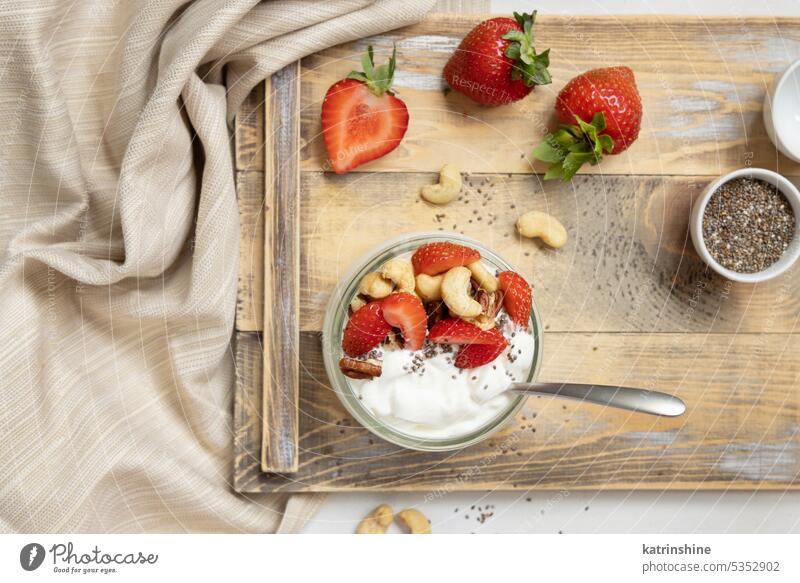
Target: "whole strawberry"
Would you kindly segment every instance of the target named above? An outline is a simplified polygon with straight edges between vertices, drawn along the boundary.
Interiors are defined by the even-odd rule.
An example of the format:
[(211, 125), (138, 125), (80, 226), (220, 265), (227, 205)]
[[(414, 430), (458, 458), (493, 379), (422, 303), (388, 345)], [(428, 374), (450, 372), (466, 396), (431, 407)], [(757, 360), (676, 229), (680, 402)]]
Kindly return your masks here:
[(538, 145), (533, 152), (534, 157), (552, 164), (545, 175), (545, 179), (560, 178), (567, 182), (585, 162), (595, 165), (601, 161), (603, 154), (618, 154), (627, 149), (637, 138), (640, 130), (642, 115), (642, 105), (632, 69), (622, 66), (590, 70), (574, 78), (562, 89), (557, 98), (555, 108), (557, 117), (562, 123), (558, 130)]
[(536, 54), (532, 29), (536, 14), (535, 10), (532, 14), (514, 14), (514, 19), (504, 17), (489, 19), (479, 24), (468, 33), (444, 68), (444, 78), (452, 90), (462, 93), (478, 103), (493, 106), (507, 104), (521, 99), (528, 95), (536, 85), (551, 84), (551, 78), (547, 68), (549, 64), (549, 49)]

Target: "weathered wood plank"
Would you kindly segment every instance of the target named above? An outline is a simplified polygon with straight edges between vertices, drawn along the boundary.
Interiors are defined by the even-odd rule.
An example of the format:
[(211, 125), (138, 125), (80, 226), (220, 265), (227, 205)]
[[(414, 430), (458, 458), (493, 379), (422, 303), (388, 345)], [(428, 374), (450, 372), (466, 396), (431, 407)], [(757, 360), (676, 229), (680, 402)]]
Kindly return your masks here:
[(263, 362), (263, 412), (264, 426), (261, 464), (263, 471), (280, 472), (294, 472), (298, 465), (298, 417), (299, 279), (300, 245), (299, 170), (296, 154), (299, 148), (299, 62), (286, 67), (272, 76), (267, 97), (267, 112), (265, 122), (268, 132), (266, 139), (264, 247), (264, 285), (263, 324), (264, 349)]
[(410, 110), (410, 128), (401, 146), (388, 156), (356, 170), (363, 172), (437, 171), (446, 161), (478, 173), (531, 172), (530, 151), (546, 132), (554, 127), (553, 105), (557, 92), (570, 78), (587, 69), (621, 63), (633, 67), (644, 103), (645, 118), (638, 142), (622, 155), (608, 157), (601, 165), (581, 171), (605, 174), (716, 175), (750, 164), (775, 169), (785, 174), (800, 175), (800, 165), (778, 155), (766, 134), (760, 114), (764, 93), (775, 75), (796, 59), (800, 42), (800, 20), (787, 18), (701, 18), (677, 16), (566, 17), (542, 15), (537, 19), (537, 47), (551, 47), (553, 84), (538, 88), (530, 97), (507, 107), (482, 108), (455, 92), (445, 95), (441, 69), (462, 38), (482, 16), (434, 15), (411, 27), (326, 50), (303, 60), (303, 170), (322, 169), (326, 157), (320, 131), (319, 106), (329, 85), (356, 67), (366, 45), (373, 44), (381, 60), (391, 52), (392, 44), (397, 41), (398, 67), (395, 84)]
[(301, 334), (300, 446), (304, 454), (298, 471), (290, 478), (242, 473), (248, 491), (314, 491), (379, 489), (430, 491), (432, 496), (455, 489), (495, 489), (692, 488), (800, 488), (800, 336), (785, 334), (760, 335), (747, 334), (546, 334), (541, 379), (631, 385), (671, 391), (687, 401), (688, 413), (680, 418), (660, 418), (559, 400), (531, 399), (515, 421), (492, 439), (459, 452), (435, 454), (404, 450), (374, 437), (347, 415), (329, 386), (323, 369), (319, 334)]
[(264, 171), (264, 117), (265, 83), (260, 83), (251, 92), (245, 100), (235, 118), (234, 126), (235, 132), (235, 170), (240, 171)]
[(257, 332), (236, 332), (233, 339), (235, 372), (234, 421), (234, 459), (233, 486), (236, 491), (242, 492), (258, 486), (258, 478), (261, 472), (262, 410), (262, 343), (261, 334)]
[[(684, 230), (689, 204), (711, 175), (746, 164), (766, 166), (797, 176), (800, 166), (776, 157), (760, 123), (760, 100), (768, 80), (791, 59), (800, 39), (796, 19), (731, 19), (543, 18), (539, 39), (559, 56), (556, 83), (516, 106), (494, 109), (476, 108), (458, 96), (437, 93), (438, 72), (460, 37), (477, 21), (443, 16), (401, 32), (399, 88), (412, 109), (412, 125), (404, 145), (388, 157), (344, 178), (320, 174), (319, 102), (330, 81), (349, 70), (369, 41), (387, 53), (395, 33), (337, 48), (303, 62), (303, 140), (302, 237), (300, 314), (304, 330), (318, 330), (328, 292), (356, 256), (391, 235), (422, 229), (454, 228), (484, 241), (517, 264), (534, 281), (548, 330), (542, 379), (638, 385), (675, 392), (690, 404), (687, 417), (665, 420), (555, 401), (535, 400), (499, 437), (456, 454), (422, 454), (402, 450), (372, 436), (348, 417), (329, 388), (322, 365), (318, 334), (306, 331), (285, 355), (301, 354), (299, 442), (304, 452), (297, 472), (290, 479), (261, 472), (262, 410), (262, 356), (260, 335), (237, 332), (236, 459), (233, 485), (238, 491), (398, 489), (430, 491), (432, 496), (452, 489), (573, 488), (796, 488), (800, 482), (800, 364), (796, 329), (800, 312), (797, 269), (773, 283), (757, 286), (730, 285), (701, 269)], [(525, 155), (549, 122), (555, 90), (577, 71), (615, 61), (634, 67), (646, 102), (646, 129), (629, 157), (612, 158), (570, 186), (539, 183), (535, 176), (506, 176), (506, 172), (530, 172)], [(439, 210), (416, 200), (418, 190), (446, 160), (478, 173), (466, 201)], [(566, 249), (552, 253), (530, 241), (517, 241), (513, 229), (516, 211), (541, 208), (560, 216), (573, 236)], [(261, 171), (251, 154), (239, 155), (237, 126), (237, 169), (256, 168), (238, 174), (239, 184), (252, 184)], [(237, 323), (262, 327), (256, 301), (237, 309)], [(261, 235), (256, 212), (242, 212), (243, 238)], [(590, 33), (598, 52), (564, 46)], [(496, 183), (491, 202), (484, 199), (483, 177)], [(407, 172), (401, 176), (369, 176), (373, 172)], [(614, 177), (635, 172), (650, 176)]]
[(263, 329), (263, 325), (264, 241), (264, 171), (249, 170), (237, 172), (237, 191), (240, 222), (240, 257), (236, 315), (236, 329), (243, 331), (258, 331)]
[[(758, 285), (734, 285), (707, 269), (695, 253), (687, 228), (692, 199), (700, 193), (709, 179), (697, 177), (621, 176), (581, 176), (571, 184), (543, 183), (534, 175), (472, 175), (465, 179), (461, 200), (437, 208), (419, 199), (419, 186), (436, 181), (435, 173), (388, 173), (337, 175), (303, 172), (302, 230), (301, 329), (319, 331), (330, 291), (361, 255), (390, 236), (413, 231), (442, 229), (464, 233), (491, 246), (523, 272), (533, 283), (548, 331), (626, 332), (795, 332), (800, 328), (800, 279), (797, 267), (781, 278)], [(519, 239), (513, 226), (520, 213), (535, 209), (547, 211), (564, 222), (571, 239), (559, 252), (548, 249), (536, 241)]]

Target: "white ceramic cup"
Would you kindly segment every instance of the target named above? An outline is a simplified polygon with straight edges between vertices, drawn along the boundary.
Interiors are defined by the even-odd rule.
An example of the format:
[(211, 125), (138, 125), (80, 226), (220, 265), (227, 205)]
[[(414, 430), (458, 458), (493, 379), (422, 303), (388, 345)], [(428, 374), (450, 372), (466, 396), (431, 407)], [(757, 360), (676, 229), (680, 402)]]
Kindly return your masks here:
[(766, 131), (771, 141), (782, 154), (796, 162), (800, 162), (800, 60), (797, 60), (787, 68), (783, 74), (775, 79), (770, 90), (766, 94), (763, 107), (763, 115)]
[[(694, 246), (700, 256), (713, 270), (732, 281), (750, 283), (762, 282), (776, 277), (784, 272), (792, 266), (800, 256), (800, 191), (786, 178), (772, 171), (759, 168), (744, 168), (722, 176), (708, 185), (693, 205), (690, 221), (690, 231)], [(762, 271), (754, 273), (741, 273), (730, 270), (721, 265), (712, 257), (705, 244), (703, 233), (703, 218), (706, 207), (713, 194), (720, 186), (729, 181), (740, 177), (744, 177), (762, 180), (776, 187), (785, 197), (791, 206), (795, 217), (795, 230), (793, 238), (789, 246), (784, 252), (780, 259)]]

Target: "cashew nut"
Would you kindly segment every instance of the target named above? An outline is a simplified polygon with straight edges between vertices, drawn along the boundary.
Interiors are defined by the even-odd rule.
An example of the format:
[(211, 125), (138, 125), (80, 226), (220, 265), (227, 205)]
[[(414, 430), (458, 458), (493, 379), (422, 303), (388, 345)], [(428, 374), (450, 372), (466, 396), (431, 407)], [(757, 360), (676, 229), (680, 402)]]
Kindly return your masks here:
[(461, 174), (458, 168), (451, 164), (445, 164), (440, 171), (439, 183), (434, 185), (429, 185), (422, 187), (421, 192), (422, 198), (431, 203), (440, 205), (449, 203), (456, 198), (461, 189), (462, 183)]
[(393, 512), (391, 507), (386, 504), (382, 504), (375, 509), (361, 520), (356, 529), (356, 534), (385, 534), (393, 519)]
[(463, 318), (474, 318), (483, 312), (482, 305), (470, 296), (471, 284), (471, 272), (467, 267), (459, 266), (450, 269), (443, 277), (441, 289), (442, 299), (452, 313)]
[(360, 295), (355, 295), (350, 303), (350, 309), (352, 313), (356, 312), (362, 307), (367, 304), (366, 300)]
[(524, 214), (518, 218), (516, 225), (518, 231), (522, 236), (531, 238), (538, 237), (546, 244), (554, 248), (559, 248), (565, 245), (568, 237), (566, 230), (560, 222), (549, 214), (538, 211), (531, 211)]
[(416, 291), (421, 300), (426, 303), (434, 301), (438, 301), (442, 299), (441, 290), (443, 275), (430, 276), (425, 274), (420, 274), (416, 276)]
[(395, 291), (415, 294), (416, 283), (412, 264), (408, 260), (395, 257), (386, 262), (380, 269), (380, 275), (384, 278), (391, 280), (396, 286)]
[(430, 523), (423, 513), (415, 509), (410, 508), (400, 511), (397, 515), (398, 522), (405, 526), (409, 530), (411, 534), (431, 534), (431, 528)]
[(392, 283), (386, 279), (378, 272), (371, 272), (364, 276), (359, 285), (359, 293), (367, 296), (373, 299), (381, 299), (386, 297), (392, 293), (393, 289)]
[(478, 283), (479, 287), (490, 293), (497, 291), (498, 287), (498, 282), (496, 278), (484, 265), (481, 261), (477, 261), (467, 265), (472, 274), (472, 278)]
[(476, 317), (472, 318), (463, 318), (467, 321), (473, 324), (482, 330), (488, 330), (496, 327), (496, 322), (494, 317), (486, 314), (481, 314)]

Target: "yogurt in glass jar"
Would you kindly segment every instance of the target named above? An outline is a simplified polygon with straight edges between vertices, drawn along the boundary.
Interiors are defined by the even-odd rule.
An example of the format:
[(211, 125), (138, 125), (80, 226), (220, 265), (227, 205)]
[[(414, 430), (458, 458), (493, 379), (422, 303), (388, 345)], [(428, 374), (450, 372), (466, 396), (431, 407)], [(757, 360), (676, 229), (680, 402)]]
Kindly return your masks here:
[(409, 257), (420, 246), (433, 242), (447, 241), (477, 249), (484, 265), (490, 272), (517, 271), (507, 262), (479, 242), (457, 234), (435, 232), (406, 235), (390, 240), (366, 255), (341, 282), (332, 295), (323, 326), (323, 355), (328, 375), (336, 394), (350, 414), (370, 431), (388, 441), (407, 448), (425, 451), (444, 451), (458, 449), (486, 439), (507, 423), (522, 407), (526, 398), (503, 392), (511, 382), (533, 382), (540, 364), (542, 352), (542, 327), (535, 299), (532, 303), (529, 326), (522, 326), (512, 321), (503, 308), (496, 313), (496, 327), (507, 341), (507, 346), (489, 363), (471, 368), (460, 368), (454, 365), (462, 345), (427, 341), (420, 350), (410, 350), (391, 342), (384, 342), (362, 357), (379, 364), (380, 374), (371, 378), (348, 378), (339, 367), (340, 359), (347, 357), (342, 348), (343, 333), (350, 316), (350, 303), (358, 294), (359, 283), (365, 275), (376, 271), (392, 257)]

